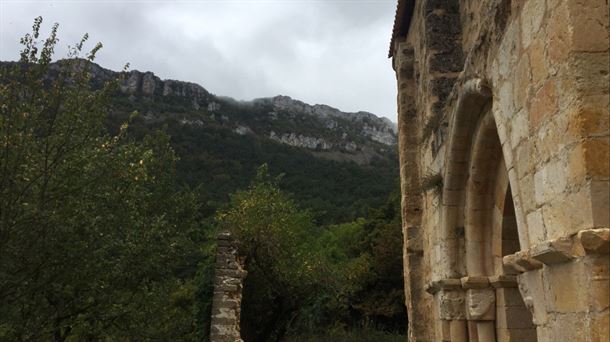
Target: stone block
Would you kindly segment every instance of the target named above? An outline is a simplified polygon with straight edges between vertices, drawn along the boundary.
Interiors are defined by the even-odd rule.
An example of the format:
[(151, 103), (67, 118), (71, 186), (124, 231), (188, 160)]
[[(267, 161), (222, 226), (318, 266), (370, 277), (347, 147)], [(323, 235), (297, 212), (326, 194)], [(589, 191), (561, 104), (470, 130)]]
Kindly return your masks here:
[(610, 137), (605, 137), (593, 138), (583, 141), (583, 146), (584, 157), (588, 174), (595, 179), (607, 180), (610, 179), (610, 167), (608, 162), (610, 153)]
[(520, 26), (516, 20), (513, 20), (507, 27), (502, 39), (494, 65), (493, 70), (500, 75), (501, 78), (510, 78), (516, 64), (517, 57), (521, 54), (521, 49)]
[(494, 101), (494, 106), (497, 106), (494, 112), (499, 119), (503, 121), (510, 122), (513, 116), (516, 112), (514, 101), (513, 90), (513, 85), (509, 82), (503, 82), (499, 87), (499, 93), (496, 105), (496, 101)]
[(544, 242), (536, 245), (530, 248), (530, 254), (532, 258), (547, 265), (550, 265), (568, 262), (573, 259), (572, 251), (573, 247), (573, 242), (571, 238), (560, 238), (558, 239)]
[(550, 62), (556, 65), (563, 62), (568, 58), (570, 50), (570, 45), (571, 34), (569, 25), (565, 24), (569, 22), (568, 7), (564, 4), (553, 3), (555, 4), (548, 4), (549, 9), (548, 13), (550, 14), (548, 18), (549, 23), (546, 28), (548, 37), (548, 41), (553, 43), (548, 45), (548, 58)]
[(608, 254), (610, 251), (610, 228), (602, 228), (600, 229), (591, 229), (580, 231), (578, 234), (578, 239), (580, 243), (584, 249), (586, 253), (591, 254)]
[[(535, 163), (535, 158), (533, 146), (534, 146), (533, 142), (529, 138), (525, 137), (518, 146), (515, 147), (514, 152), (516, 162), (514, 168), (516, 169), (518, 178), (521, 179), (528, 174), (532, 173), (536, 164)], [(528, 133), (529, 129), (525, 132)]]
[(529, 58), (531, 66), (532, 81), (532, 85), (536, 88), (541, 85), (544, 80), (549, 76), (549, 69), (547, 65), (547, 59), (545, 56), (545, 42), (542, 40), (535, 40), (528, 49), (526, 54)]
[(466, 319), (465, 306), (465, 299), (463, 291), (448, 291), (442, 290), (437, 293), (436, 298), (437, 307), (439, 318), (445, 320), (462, 319)]
[(508, 329), (530, 329), (534, 328), (531, 314), (525, 306), (510, 306), (498, 310), (498, 315), (496, 319), (496, 323), (498, 327)]
[(570, 20), (572, 37), (571, 41), (572, 45), (572, 50), (576, 51), (597, 52), (607, 52), (609, 46), (608, 23), (608, 2), (601, 0), (590, 0), (585, 2), (577, 1), (571, 1), (570, 8), (570, 12), (571, 16)]
[[(536, 209), (534, 177), (533, 168), (528, 173), (519, 180), (519, 189), (522, 201), (522, 207), (525, 212), (529, 212)], [(533, 151), (529, 152), (533, 154)], [(532, 158), (534, 157), (532, 154)]]
[(548, 315), (549, 309), (547, 308), (548, 294), (548, 290), (543, 281), (542, 274), (542, 270), (538, 270), (525, 273), (518, 276), (519, 288), (524, 303), (532, 315), (532, 320), (534, 324), (540, 326), (545, 324), (548, 320)]
[(554, 265), (553, 267), (545, 268), (545, 277), (548, 282), (550, 305), (549, 309), (554, 312), (565, 313), (586, 312), (589, 306), (587, 298), (588, 278), (585, 261), (581, 258), (568, 263)]
[(497, 276), (493, 276), (489, 277), (489, 282), (492, 287), (497, 289), (504, 288), (517, 288), (518, 286), (516, 276), (512, 275), (495, 275)]
[(529, 1), (524, 1), (523, 8), (521, 12), (521, 27), (523, 46), (526, 49), (530, 44), (530, 43), (540, 38), (538, 34), (541, 29), (546, 8), (545, 1), (535, 0), (527, 0)]
[(608, 63), (608, 53), (594, 53), (583, 52), (579, 53), (573, 53), (571, 56), (571, 68), (575, 73), (575, 87), (579, 94), (584, 96), (593, 95), (608, 94), (609, 88), (609, 82), (610, 66)]
[(556, 197), (563, 195), (566, 190), (568, 175), (568, 171), (563, 160), (557, 158), (552, 160), (541, 166), (535, 175), (535, 184), (536, 200), (538, 204), (548, 203)]
[(539, 209), (526, 214), (527, 229), (529, 240), (530, 245), (535, 245), (540, 243), (546, 240), (546, 229), (543, 222), (542, 211)]
[(555, 114), (557, 110), (557, 106), (556, 102), (557, 98), (556, 89), (556, 82), (552, 79), (545, 82), (531, 100), (528, 107), (529, 113), (529, 121), (530, 133), (534, 133), (539, 129), (541, 124), (546, 118)]
[[(516, 69), (516, 73), (515, 78), (513, 82), (514, 86), (513, 92), (515, 97), (514, 102), (517, 110), (519, 110), (525, 105), (532, 82), (532, 77), (531, 73), (532, 69), (530, 65), (530, 59), (528, 54), (524, 53), (520, 57)], [(527, 127), (525, 133), (527, 133), (529, 129)], [(513, 141), (514, 146), (516, 146), (516, 142)], [(524, 117), (527, 122), (527, 116), (524, 116)]]
[[(538, 342), (536, 333), (537, 333), (535, 328), (521, 329), (506, 329), (502, 328), (498, 330), (498, 338), (497, 342)], [(539, 341), (544, 341), (543, 339)]]
[(536, 260), (531, 258), (531, 257), (527, 251), (520, 251), (511, 255), (503, 257), (503, 263), (507, 263), (507, 261), (514, 264), (512, 266), (518, 270), (523, 270), (520, 272), (526, 272), (542, 268), (543, 264)]
[(607, 311), (606, 312), (598, 313), (592, 315), (590, 325), (591, 337), (590, 342), (606, 342), (610, 340), (610, 316)]
[(450, 327), (450, 320), (441, 320), (440, 323), (440, 330), (439, 328), (440, 334), (440, 338), (442, 342), (451, 342)]
[(609, 94), (601, 94), (584, 97), (582, 103), (572, 108), (569, 117), (569, 134), (576, 137), (586, 137), (594, 135), (607, 135), (609, 131), (609, 111), (608, 104), (610, 100)]
[(526, 270), (521, 267), (517, 264), (517, 259), (520, 257), (515, 254), (504, 256), (502, 261), (503, 263), (503, 269), (506, 274), (517, 274), (525, 272)]
[(575, 314), (553, 314), (550, 319), (549, 323), (552, 333), (551, 338), (544, 340), (545, 341), (559, 341), (582, 342), (589, 342), (589, 331), (587, 314), (583, 313), (579, 313)]
[(236, 285), (222, 284), (218, 284), (218, 285), (214, 287), (214, 291), (227, 292), (235, 292), (239, 289), (238, 288)]
[(483, 289), (488, 288), (490, 287), (490, 283), (488, 278), (483, 276), (466, 276), (468, 277), (463, 277), (460, 279), (462, 287), (462, 288), (467, 289)]
[(543, 218), (547, 231), (547, 238), (554, 239), (576, 233), (580, 230), (592, 227), (591, 203), (590, 192), (587, 187), (580, 187), (554, 199), (551, 205), (543, 206)]
[(605, 312), (607, 313), (610, 306), (610, 282), (607, 278), (605, 279), (596, 279), (592, 280), (589, 291), (589, 300), (590, 310), (593, 312)]

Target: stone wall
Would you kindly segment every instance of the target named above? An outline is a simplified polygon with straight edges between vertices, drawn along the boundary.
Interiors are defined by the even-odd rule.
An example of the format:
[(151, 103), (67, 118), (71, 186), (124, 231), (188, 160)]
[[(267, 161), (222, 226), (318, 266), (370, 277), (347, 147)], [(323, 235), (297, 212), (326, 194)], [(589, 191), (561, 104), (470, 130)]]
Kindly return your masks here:
[(244, 269), (244, 260), (239, 254), (238, 248), (236, 243), (228, 233), (221, 233), (218, 237), (215, 275), (210, 339), (211, 342), (235, 342), (242, 341), (240, 334), (240, 313), (243, 285), (243, 281), (247, 273)]
[[(608, 3), (604, 0), (420, 0), (400, 0), (398, 16), (411, 15), (411, 21), (397, 19), (397, 23), (410, 23), (408, 30), (395, 30), (391, 52), (398, 85), (398, 112), (406, 292), (411, 341), (608, 341), (609, 293), (608, 248), (609, 226), (609, 81)], [(412, 12), (402, 10), (411, 4)]]

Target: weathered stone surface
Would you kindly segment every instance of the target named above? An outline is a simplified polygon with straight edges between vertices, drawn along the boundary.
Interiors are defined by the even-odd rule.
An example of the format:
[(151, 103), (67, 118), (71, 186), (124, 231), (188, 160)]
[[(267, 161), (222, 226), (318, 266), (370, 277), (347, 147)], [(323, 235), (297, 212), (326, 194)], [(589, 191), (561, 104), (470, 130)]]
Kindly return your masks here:
[(517, 281), (516, 276), (512, 275), (497, 275), (495, 276), (489, 277), (489, 282), (492, 287), (497, 289), (500, 288), (516, 288), (518, 285)]
[(534, 246), (530, 250), (531, 257), (536, 260), (547, 265), (562, 263), (570, 261), (573, 257), (572, 253), (573, 247), (573, 243), (571, 238), (562, 238), (551, 241), (547, 241)]
[(439, 317), (444, 320), (466, 319), (465, 304), (465, 295), (463, 291), (452, 291), (442, 290), (436, 294), (436, 298), (437, 308)]
[(469, 277), (464, 277), (459, 280), (461, 280), (461, 284), (464, 289), (484, 289), (489, 287), (490, 286), (489, 279), (486, 277), (481, 277), (467, 276)]
[[(399, 113), (399, 146), (403, 208), (403, 227), (417, 227), (417, 240), (405, 240), (405, 273), (409, 315), (432, 323), (411, 323), (410, 341), (459, 341), (480, 342), (495, 335), (496, 341), (608, 341), (608, 262), (600, 261), (609, 254), (608, 229), (610, 224), (609, 77), (608, 1), (602, 0), (443, 1), (432, 0), (412, 1), (400, 0), (401, 6), (414, 5), (409, 25), (396, 31), (392, 53), (397, 74)], [(454, 296), (443, 281), (464, 278), (463, 288), (468, 322), (448, 317), (456, 316)], [(416, 185), (422, 171), (440, 172), (444, 183), (440, 194), (418, 191)], [(476, 95), (468, 85), (474, 79), (489, 85), (490, 96)], [(516, 227), (518, 237), (508, 236), (509, 227)], [(438, 316), (430, 315), (429, 307), (437, 307)], [(489, 312), (497, 313), (495, 327)], [(439, 123), (430, 128), (431, 117)], [(486, 124), (491, 116), (493, 125)]]
[(466, 291), (466, 296), (467, 318), (470, 320), (494, 320), (496, 315), (495, 302), (495, 291), (492, 289), (470, 289)]
[(593, 229), (581, 231), (578, 234), (578, 238), (585, 251), (588, 253), (597, 254), (608, 254), (610, 251), (610, 228), (603, 228), (601, 229)]
[(217, 236), (217, 246), (216, 266), (214, 282), (214, 292), (212, 304), (212, 310), (210, 342), (235, 342), (242, 341), (240, 335), (240, 312), (243, 282), (247, 273), (244, 269), (243, 261), (239, 254), (237, 244), (233, 239), (229, 233), (222, 232)]

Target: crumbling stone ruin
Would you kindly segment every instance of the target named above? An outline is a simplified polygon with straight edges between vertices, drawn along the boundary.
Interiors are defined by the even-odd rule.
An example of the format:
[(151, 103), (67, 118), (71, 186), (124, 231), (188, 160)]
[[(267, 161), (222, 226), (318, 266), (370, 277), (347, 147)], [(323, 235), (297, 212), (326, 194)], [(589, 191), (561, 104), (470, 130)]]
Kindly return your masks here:
[(240, 335), (240, 313), (243, 285), (243, 281), (247, 273), (244, 269), (244, 259), (240, 256), (237, 244), (232, 238), (229, 233), (220, 233), (217, 239), (217, 246), (216, 265), (214, 283), (210, 337), (210, 342), (242, 342)]
[(409, 341), (491, 342), (496, 341), (609, 341), (609, 136), (609, 75), (608, 2), (604, 0), (399, 0), (390, 50), (398, 86), (399, 141), (404, 243), (405, 286), (409, 318)]

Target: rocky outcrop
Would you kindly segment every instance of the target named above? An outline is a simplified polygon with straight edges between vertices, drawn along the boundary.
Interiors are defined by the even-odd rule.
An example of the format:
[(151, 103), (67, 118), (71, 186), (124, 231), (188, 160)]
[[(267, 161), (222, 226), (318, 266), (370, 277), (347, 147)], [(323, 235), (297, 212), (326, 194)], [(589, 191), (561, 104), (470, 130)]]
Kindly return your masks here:
[(291, 113), (295, 115), (310, 115), (322, 120), (326, 128), (331, 129), (336, 129), (340, 128), (342, 122), (348, 122), (360, 126), (361, 128), (359, 133), (369, 138), (374, 141), (387, 145), (392, 145), (396, 144), (397, 134), (397, 128), (396, 124), (386, 118), (381, 118), (371, 113), (362, 111), (353, 113), (343, 112), (335, 108), (322, 104), (310, 105), (298, 100), (293, 99), (288, 96), (284, 96), (280, 95), (272, 98), (262, 98), (251, 101), (254, 104), (269, 104), (273, 107), (274, 111), (281, 111)]
[(209, 107), (211, 96), (209, 92), (199, 85), (194, 83), (171, 80), (162, 80), (150, 72), (140, 72), (136, 70), (130, 72), (121, 74), (120, 92), (129, 95), (140, 95), (151, 98), (158, 97), (177, 97), (185, 100), (190, 103), (193, 109), (197, 110), (203, 107)]
[(302, 147), (315, 150), (327, 150), (332, 149), (333, 145), (322, 138), (310, 137), (294, 134), (296, 133), (286, 133), (279, 136), (273, 131), (270, 132), (269, 138), (276, 141), (293, 146), (298, 147)]
[[(234, 134), (254, 136), (264, 139), (270, 139), (279, 143), (310, 150), (318, 155), (323, 152), (321, 156), (336, 160), (347, 160), (365, 163), (390, 151), (397, 141), (397, 126), (389, 120), (364, 111), (350, 113), (322, 104), (311, 105), (287, 96), (278, 96), (247, 101), (238, 101), (233, 98), (211, 94), (204, 88), (198, 84), (173, 80), (162, 80), (152, 72), (128, 71), (118, 72), (106, 69), (85, 60), (79, 60), (70, 66), (78, 68), (89, 67), (93, 87), (102, 87), (106, 82), (119, 79), (119, 93), (117, 101), (123, 105), (116, 112), (130, 112), (136, 109), (147, 108), (141, 114), (141, 118), (148, 124), (155, 124), (172, 119), (177, 120), (180, 124), (204, 129), (209, 124), (219, 125), (231, 130)], [(51, 65), (50, 78), (56, 77), (64, 66), (68, 65), (68, 60), (61, 60)], [(0, 62), (0, 66), (15, 64), (13, 62)]]

